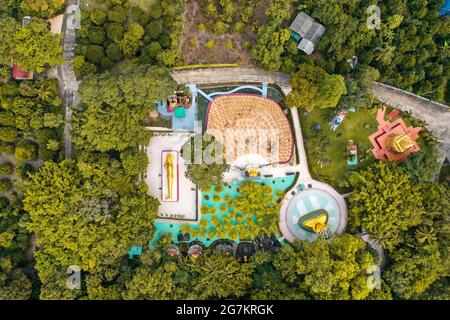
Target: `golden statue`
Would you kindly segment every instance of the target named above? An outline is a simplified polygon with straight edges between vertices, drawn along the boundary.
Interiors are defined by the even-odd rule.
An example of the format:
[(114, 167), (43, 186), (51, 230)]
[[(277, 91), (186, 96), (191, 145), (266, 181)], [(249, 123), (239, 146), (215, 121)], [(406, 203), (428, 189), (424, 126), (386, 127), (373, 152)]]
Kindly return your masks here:
[(414, 143), (408, 135), (402, 134), (398, 134), (400, 135), (390, 135), (387, 139), (386, 144), (389, 150), (396, 153), (400, 154), (406, 151), (415, 145), (414, 144)]
[(327, 225), (328, 219), (328, 215), (327, 211), (323, 209), (320, 209), (309, 213), (305, 215), (300, 218), (298, 223), (301, 228), (311, 232), (317, 233), (321, 233), (326, 232), (328, 228)]
[(173, 198), (173, 187), (174, 171), (173, 158), (173, 154), (169, 153), (166, 157), (165, 164), (164, 162), (164, 167), (166, 170), (167, 177), (168, 193), (166, 200), (172, 200)]

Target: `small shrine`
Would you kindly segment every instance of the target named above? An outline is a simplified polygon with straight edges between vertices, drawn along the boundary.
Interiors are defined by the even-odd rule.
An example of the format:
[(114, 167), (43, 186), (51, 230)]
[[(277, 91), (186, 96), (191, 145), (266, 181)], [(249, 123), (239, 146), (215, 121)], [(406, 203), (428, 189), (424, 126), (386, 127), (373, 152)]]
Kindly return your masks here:
[(378, 110), (377, 117), (378, 127), (378, 131), (371, 135), (369, 138), (373, 146), (372, 152), (375, 158), (379, 160), (385, 160), (389, 159), (398, 162), (405, 160), (411, 153), (418, 152), (420, 148), (416, 141), (419, 137), (419, 132), (423, 129), (419, 127), (408, 127), (402, 118), (400, 118), (392, 122), (389, 120), (385, 120), (386, 107), (384, 106), (382, 109)]

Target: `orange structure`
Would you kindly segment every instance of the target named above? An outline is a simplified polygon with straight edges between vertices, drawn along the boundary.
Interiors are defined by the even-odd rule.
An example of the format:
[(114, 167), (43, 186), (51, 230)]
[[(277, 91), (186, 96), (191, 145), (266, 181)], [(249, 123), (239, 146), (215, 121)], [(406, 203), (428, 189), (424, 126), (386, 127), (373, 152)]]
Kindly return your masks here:
[(386, 108), (385, 105), (382, 109), (378, 110), (377, 117), (378, 127), (378, 131), (370, 136), (369, 139), (373, 146), (372, 152), (375, 157), (380, 160), (385, 160), (390, 159), (399, 162), (407, 158), (411, 153), (418, 152), (420, 148), (416, 141), (419, 137), (419, 132), (423, 129), (419, 127), (408, 127), (402, 119), (398, 119), (394, 122), (386, 121), (385, 116)]

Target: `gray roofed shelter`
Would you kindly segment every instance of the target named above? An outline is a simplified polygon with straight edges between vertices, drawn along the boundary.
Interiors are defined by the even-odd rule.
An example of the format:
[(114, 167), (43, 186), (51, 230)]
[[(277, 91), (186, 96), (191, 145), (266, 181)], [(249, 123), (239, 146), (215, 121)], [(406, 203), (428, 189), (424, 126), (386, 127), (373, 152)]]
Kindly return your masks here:
[(301, 11), (296, 17), (290, 26), (290, 30), (298, 34), (302, 38), (297, 47), (309, 55), (313, 52), (317, 43), (318, 43), (325, 32), (325, 27), (319, 23), (315, 21), (312, 17)]

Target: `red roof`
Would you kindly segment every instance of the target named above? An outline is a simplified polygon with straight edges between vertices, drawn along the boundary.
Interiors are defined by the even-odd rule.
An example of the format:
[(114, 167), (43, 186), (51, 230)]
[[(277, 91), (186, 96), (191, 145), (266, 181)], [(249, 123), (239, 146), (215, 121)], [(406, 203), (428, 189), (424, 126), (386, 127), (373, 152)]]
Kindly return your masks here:
[(16, 65), (13, 64), (12, 71), (12, 76), (14, 79), (21, 80), (28, 80), (33, 78), (33, 73), (31, 72), (26, 72), (21, 69)]

